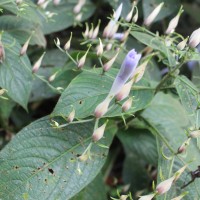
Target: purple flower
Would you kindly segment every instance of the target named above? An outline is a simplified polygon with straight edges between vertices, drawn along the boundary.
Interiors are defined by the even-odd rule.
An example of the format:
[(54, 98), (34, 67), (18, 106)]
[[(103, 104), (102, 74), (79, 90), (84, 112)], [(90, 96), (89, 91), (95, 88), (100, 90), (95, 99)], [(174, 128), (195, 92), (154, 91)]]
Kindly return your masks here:
[(121, 67), (119, 72), (118, 73), (114, 81), (108, 96), (111, 97), (115, 96), (121, 89), (125, 83), (126, 83), (129, 78), (133, 76), (135, 69), (141, 57), (141, 54), (139, 54), (134, 50), (136, 49), (131, 49), (133, 50), (129, 51), (124, 60)]

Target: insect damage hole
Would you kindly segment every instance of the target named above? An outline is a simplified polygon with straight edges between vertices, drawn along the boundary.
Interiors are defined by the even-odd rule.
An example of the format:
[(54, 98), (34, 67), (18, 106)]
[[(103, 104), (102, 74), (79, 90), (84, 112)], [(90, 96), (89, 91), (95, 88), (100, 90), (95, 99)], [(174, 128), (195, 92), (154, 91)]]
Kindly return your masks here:
[(53, 175), (54, 174), (54, 170), (50, 168), (48, 168), (48, 171)]

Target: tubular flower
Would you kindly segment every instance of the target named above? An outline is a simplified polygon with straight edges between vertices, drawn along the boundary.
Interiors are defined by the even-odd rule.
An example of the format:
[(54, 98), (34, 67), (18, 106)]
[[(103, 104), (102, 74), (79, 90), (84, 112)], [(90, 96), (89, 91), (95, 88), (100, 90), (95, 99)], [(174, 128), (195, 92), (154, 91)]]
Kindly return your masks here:
[(121, 14), (123, 4), (121, 3), (119, 7), (117, 9), (115, 13), (114, 11), (113, 17), (105, 28), (103, 32), (103, 36), (106, 37), (112, 37), (113, 33), (114, 34), (113, 32), (114, 28), (116, 33), (116, 25), (119, 18)]
[(119, 93), (122, 88), (129, 78), (133, 76), (135, 69), (141, 57), (141, 54), (139, 54), (134, 50), (136, 49), (131, 49), (133, 50), (129, 51), (125, 58), (119, 71), (114, 81), (110, 91), (109, 94), (109, 96), (114, 96)]
[(189, 44), (188, 45), (193, 48), (195, 48), (200, 42), (200, 28), (194, 31), (193, 32), (190, 37), (189, 40)]
[(93, 140), (93, 141), (97, 142), (98, 141), (103, 137), (105, 129), (107, 122), (105, 123), (94, 131), (92, 136)]
[(150, 14), (144, 21), (144, 25), (149, 26), (150, 26), (157, 16), (161, 10), (164, 4), (164, 2), (163, 2), (159, 4)]
[(164, 32), (167, 34), (169, 34), (175, 31), (176, 26), (177, 27), (179, 20), (180, 17), (182, 12), (183, 12), (182, 5), (178, 13), (170, 22), (166, 31)]
[(148, 195), (142, 196), (137, 200), (149, 200), (153, 199), (153, 197), (157, 194), (150, 194)]

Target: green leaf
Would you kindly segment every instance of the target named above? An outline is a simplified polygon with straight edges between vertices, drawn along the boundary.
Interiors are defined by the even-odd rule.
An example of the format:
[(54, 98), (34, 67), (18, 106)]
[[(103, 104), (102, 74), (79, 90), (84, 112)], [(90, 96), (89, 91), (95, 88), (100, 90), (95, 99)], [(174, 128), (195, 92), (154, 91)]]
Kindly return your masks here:
[[(3, 200), (20, 199), (27, 193), (28, 199), (46, 199), (50, 200), (61, 199), (69, 199), (79, 192), (93, 180), (99, 172), (105, 161), (108, 150), (100, 147), (94, 143), (91, 149), (91, 159), (84, 161), (79, 161), (78, 156), (82, 154), (91, 141), (91, 136), (93, 131), (94, 123), (86, 123), (72, 124), (62, 129), (54, 128), (50, 125), (51, 121), (48, 116), (30, 124), (18, 133), (14, 139), (4, 148), (0, 154), (0, 195)], [(105, 133), (105, 137), (100, 142), (109, 146), (116, 131), (116, 126), (113, 124), (108, 125)], [(61, 123), (59, 119), (54, 119)]]
[(163, 6), (161, 11), (158, 15), (154, 21), (155, 22), (160, 20), (174, 13), (174, 12), (178, 12), (179, 9), (181, 5), (179, 0), (176, 0), (176, 3), (174, 3), (174, 0), (143, 0), (142, 3), (143, 8), (144, 18), (148, 17), (150, 13), (154, 10), (156, 6), (163, 2), (164, 2), (164, 6)]
[(101, 172), (92, 182), (77, 195), (71, 199), (69, 200), (107, 200), (106, 192), (105, 187), (103, 182), (103, 178), (101, 174)]
[(127, 129), (129, 130), (124, 131), (120, 130), (117, 135), (118, 137), (122, 143), (125, 150), (126, 156), (123, 167), (123, 181), (127, 184), (131, 184), (131, 191), (134, 193), (147, 187), (148, 187), (149, 182), (146, 168), (147, 164), (150, 164), (156, 166), (157, 164), (157, 152), (155, 139), (149, 131), (144, 129), (142, 130), (135, 129), (131, 128)]
[[(187, 152), (175, 157), (171, 160), (167, 160), (166, 157), (173, 157), (177, 150), (187, 139), (184, 129), (188, 127), (189, 121), (186, 112), (177, 99), (168, 94), (158, 93), (155, 97), (151, 104), (142, 114), (142, 116), (150, 130), (156, 137), (158, 141), (157, 141), (159, 153), (158, 174), (158, 182), (163, 181), (162, 176), (164, 180), (174, 175), (175, 172), (185, 165), (189, 164), (185, 171), (178, 180), (166, 194), (165, 199), (170, 199), (177, 196), (182, 192), (180, 188), (183, 184), (191, 179), (191, 177), (186, 175), (191, 171), (196, 170), (199, 163), (199, 150), (196, 144), (196, 139), (192, 139), (187, 149)], [(200, 186), (198, 181), (196, 183), (189, 185), (186, 189), (189, 193), (184, 199), (186, 200), (199, 199), (198, 189)], [(157, 198), (163, 200), (163, 195)]]
[[(94, 69), (92, 70), (84, 71), (74, 79), (72, 81), (66, 89), (62, 94), (52, 114), (54, 116), (58, 115), (68, 116), (72, 109), (72, 105), (75, 110), (76, 114), (76, 118), (84, 118), (93, 114), (96, 107), (100, 102), (102, 102), (109, 92), (112, 84), (116, 75), (118, 71), (117, 69), (113, 69), (104, 75), (102, 75), (102, 69)], [(150, 87), (148, 82), (143, 79), (138, 84), (134, 86), (131, 94), (134, 98), (133, 106), (130, 110), (130, 113), (136, 112), (136, 111), (144, 109), (153, 97), (153, 92), (154, 90)], [(111, 105), (111, 109), (104, 115), (107, 117), (121, 116), (122, 114), (120, 105), (114, 103), (114, 99)]]
[(199, 91), (198, 89), (187, 77), (183, 76), (177, 76), (175, 80), (175, 83), (178, 94), (181, 100), (181, 102), (187, 112), (190, 119), (192, 125), (195, 127), (197, 107), (198, 105)]
[(2, 36), (2, 43), (5, 49), (5, 59), (1, 65), (0, 63), (0, 86), (8, 91), (7, 93), (10, 98), (14, 101), (18, 103), (23, 107), (26, 109), (31, 90), (32, 84), (32, 78), (31, 65), (29, 60), (27, 56), (26, 55), (22, 56), (19, 56), (19, 54), (21, 47), (17, 41), (11, 36), (5, 32)]
[(161, 37), (157, 36), (153, 36), (147, 33), (139, 31), (131, 31), (131, 35), (137, 39), (139, 41), (146, 45), (151, 47), (152, 48), (156, 50), (158, 50), (165, 55), (168, 60), (170, 66), (174, 66), (176, 65), (176, 61), (169, 47), (166, 46), (165, 42)]
[[(31, 44), (37, 44), (37, 45), (45, 47), (46, 45), (46, 40), (40, 27), (34, 22), (30, 22), (29, 20), (19, 17), (17, 17), (13, 15), (5, 15), (0, 17), (0, 28), (1, 30), (5, 30), (18, 40), (23, 45), (30, 36), (32, 33), (32, 37), (30, 43)], [(35, 31), (33, 35), (32, 32), (32, 31)]]
[[(42, 29), (45, 34), (49, 34), (53, 32), (59, 31), (67, 28), (73, 25), (75, 21), (75, 16), (77, 16), (73, 13), (73, 9), (77, 3), (77, 1), (71, 2), (64, 0), (66, 1), (61, 1), (59, 5), (55, 6), (52, 2), (49, 3), (46, 9), (50, 12), (56, 13), (56, 15), (55, 15), (49, 20), (48, 21), (42, 17), (43, 23)], [(94, 5), (88, 0), (87, 0), (81, 11), (83, 13), (81, 21), (83, 21), (87, 19), (94, 13), (95, 9)]]

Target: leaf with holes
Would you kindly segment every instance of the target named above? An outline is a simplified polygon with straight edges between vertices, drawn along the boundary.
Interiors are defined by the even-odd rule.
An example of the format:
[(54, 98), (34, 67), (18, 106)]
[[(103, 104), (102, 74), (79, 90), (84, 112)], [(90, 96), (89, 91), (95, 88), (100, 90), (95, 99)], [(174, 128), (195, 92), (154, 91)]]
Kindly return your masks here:
[(19, 56), (19, 54), (21, 47), (17, 40), (5, 32), (4, 32), (2, 36), (2, 43), (5, 49), (5, 59), (2, 64), (1, 62), (0, 65), (0, 86), (8, 91), (7, 93), (10, 98), (14, 101), (18, 103), (26, 109), (32, 86), (32, 78), (31, 65), (29, 60), (27, 56), (26, 55), (22, 56)]
[[(50, 125), (51, 122), (48, 116), (30, 124), (18, 133), (16, 137), (4, 148), (0, 154), (0, 197), (5, 200), (15, 199), (19, 200), (23, 199), (23, 195), (27, 195), (29, 199), (46, 199), (50, 200), (61, 199), (69, 199), (79, 192), (88, 184), (92, 181), (99, 172), (105, 161), (108, 150), (95, 144), (94, 143), (91, 149), (91, 159), (84, 161), (79, 161), (78, 156), (82, 154), (91, 141), (91, 137), (93, 130), (94, 124), (93, 122), (87, 123), (72, 124), (62, 129), (54, 128)], [(99, 142), (109, 147), (115, 132), (117, 131), (115, 124), (109, 123), (105, 132), (105, 137)]]
[[(96, 107), (106, 96), (109, 93), (111, 86), (118, 71), (117, 69), (113, 69), (104, 75), (102, 75), (102, 69), (92, 69), (94, 70), (85, 71), (79, 75), (73, 80), (62, 94), (51, 116), (68, 116), (72, 110), (72, 106), (75, 110), (76, 114), (76, 118), (84, 118), (93, 115), (94, 111)], [(148, 82), (143, 79), (134, 86), (132, 91), (131, 96), (134, 96), (133, 106), (129, 112), (132, 113), (144, 109), (153, 97), (153, 90)], [(104, 115), (107, 117), (122, 116), (121, 105), (117, 104), (116, 105), (113, 99), (111, 103), (111, 109)]]

